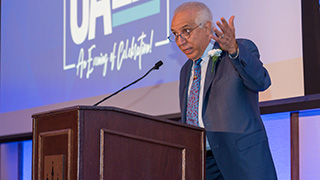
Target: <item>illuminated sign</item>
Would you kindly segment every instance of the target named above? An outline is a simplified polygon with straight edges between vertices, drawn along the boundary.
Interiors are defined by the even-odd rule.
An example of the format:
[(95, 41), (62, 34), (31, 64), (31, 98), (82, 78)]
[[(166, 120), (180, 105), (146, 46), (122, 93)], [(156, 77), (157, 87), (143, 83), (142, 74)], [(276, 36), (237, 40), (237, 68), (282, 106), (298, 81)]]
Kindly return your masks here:
[[(163, 31), (156, 35), (154, 28), (157, 28), (158, 22), (152, 20), (154, 15), (167, 16), (169, 8), (161, 9), (161, 3), (166, 3), (167, 8), (169, 5), (169, 0), (162, 2), (159, 0), (131, 0), (120, 1), (116, 0), (83, 0), (80, 7), (77, 0), (64, 0), (63, 43), (63, 71), (75, 69), (75, 73), (80, 79), (84, 77), (88, 80), (97, 68), (103, 77), (107, 76), (108, 70), (114, 71), (115, 70), (120, 71), (124, 63), (130, 60), (136, 61), (137, 65), (137, 70), (142, 70), (143, 56), (152, 53), (154, 47), (160, 46), (169, 43), (165, 38), (169, 32), (169, 25), (167, 17), (166, 27), (162, 27)], [(141, 28), (136, 28), (140, 24)], [(144, 23), (145, 19), (148, 22)]]

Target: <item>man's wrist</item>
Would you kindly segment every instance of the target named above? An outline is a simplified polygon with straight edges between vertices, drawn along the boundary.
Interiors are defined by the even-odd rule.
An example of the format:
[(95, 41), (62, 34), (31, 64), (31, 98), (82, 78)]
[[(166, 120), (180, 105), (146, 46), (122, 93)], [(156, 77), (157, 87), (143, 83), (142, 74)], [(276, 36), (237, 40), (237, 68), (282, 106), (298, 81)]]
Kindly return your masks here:
[(229, 52), (229, 57), (232, 59), (236, 59), (239, 55), (239, 48), (238, 48), (235, 50), (237, 51), (231, 54)]

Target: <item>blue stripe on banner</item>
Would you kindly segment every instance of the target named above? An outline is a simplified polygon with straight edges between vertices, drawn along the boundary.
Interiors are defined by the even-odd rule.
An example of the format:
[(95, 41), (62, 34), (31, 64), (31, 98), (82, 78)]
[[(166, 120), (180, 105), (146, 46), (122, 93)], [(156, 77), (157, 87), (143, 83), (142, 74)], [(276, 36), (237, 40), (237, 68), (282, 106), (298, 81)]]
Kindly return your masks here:
[(150, 16), (155, 14), (160, 13), (160, 0), (152, 0), (150, 1), (145, 3), (128, 9), (115, 13), (112, 16), (112, 26), (114, 27), (131, 22), (137, 20)]

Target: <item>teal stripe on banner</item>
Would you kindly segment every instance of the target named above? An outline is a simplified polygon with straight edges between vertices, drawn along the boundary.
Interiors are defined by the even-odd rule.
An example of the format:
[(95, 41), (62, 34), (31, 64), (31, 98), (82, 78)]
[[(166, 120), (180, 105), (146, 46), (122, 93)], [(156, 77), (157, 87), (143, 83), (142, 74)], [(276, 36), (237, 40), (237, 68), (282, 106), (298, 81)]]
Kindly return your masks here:
[(160, 0), (152, 0), (150, 1), (145, 3), (128, 9), (115, 13), (112, 16), (112, 26), (114, 27), (131, 22), (137, 20), (150, 16), (155, 14), (160, 13)]

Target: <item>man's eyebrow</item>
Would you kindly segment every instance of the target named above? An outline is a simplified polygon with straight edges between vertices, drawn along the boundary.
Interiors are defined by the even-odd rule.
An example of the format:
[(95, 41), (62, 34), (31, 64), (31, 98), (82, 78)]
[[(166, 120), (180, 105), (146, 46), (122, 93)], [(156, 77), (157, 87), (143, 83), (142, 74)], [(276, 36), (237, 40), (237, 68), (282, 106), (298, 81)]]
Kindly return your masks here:
[(188, 25), (184, 25), (181, 29), (190, 28), (191, 26), (187, 24)]
[[(181, 29), (184, 29), (192, 27), (191, 26), (187, 24), (181, 27)], [(171, 31), (175, 31), (175, 30), (171, 28)]]

